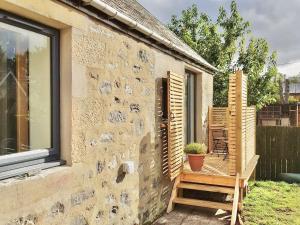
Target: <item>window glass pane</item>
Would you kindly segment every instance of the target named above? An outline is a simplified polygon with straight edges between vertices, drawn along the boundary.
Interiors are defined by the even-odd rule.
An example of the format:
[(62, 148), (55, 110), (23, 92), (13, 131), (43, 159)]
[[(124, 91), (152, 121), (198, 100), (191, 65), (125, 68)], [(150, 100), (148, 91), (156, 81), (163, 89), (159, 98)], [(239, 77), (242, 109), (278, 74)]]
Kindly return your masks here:
[(186, 117), (187, 125), (186, 130), (187, 136), (186, 138), (187, 144), (190, 143), (195, 142), (195, 93), (196, 95), (195, 88), (195, 74), (192, 73), (188, 71), (186, 71), (187, 80), (186, 87), (186, 109), (187, 107)]
[(51, 81), (50, 38), (46, 36), (30, 31), (0, 22), (0, 155), (44, 148), (51, 148), (51, 89)]

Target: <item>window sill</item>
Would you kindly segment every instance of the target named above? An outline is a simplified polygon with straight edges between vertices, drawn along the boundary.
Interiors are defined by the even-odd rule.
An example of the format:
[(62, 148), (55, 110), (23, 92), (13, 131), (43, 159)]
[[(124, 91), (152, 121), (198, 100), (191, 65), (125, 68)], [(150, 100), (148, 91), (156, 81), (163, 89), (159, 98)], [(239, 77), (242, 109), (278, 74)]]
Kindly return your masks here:
[(29, 177), (36, 174), (40, 173), (43, 170), (51, 168), (60, 166), (65, 164), (65, 161), (61, 160), (57, 160), (57, 161), (46, 162), (39, 164), (29, 166), (11, 170), (3, 172), (0, 173), (0, 180), (2, 180), (14, 177)]

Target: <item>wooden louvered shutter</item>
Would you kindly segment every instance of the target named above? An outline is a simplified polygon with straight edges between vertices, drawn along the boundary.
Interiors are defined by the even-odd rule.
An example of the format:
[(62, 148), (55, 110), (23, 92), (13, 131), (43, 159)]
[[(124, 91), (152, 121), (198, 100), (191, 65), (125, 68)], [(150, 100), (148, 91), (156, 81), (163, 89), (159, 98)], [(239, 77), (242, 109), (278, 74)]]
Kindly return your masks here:
[(168, 71), (168, 167), (170, 179), (172, 180), (180, 174), (182, 165), (182, 161), (184, 142), (183, 138), (184, 134), (183, 132), (184, 128), (183, 120), (184, 102), (184, 77)]

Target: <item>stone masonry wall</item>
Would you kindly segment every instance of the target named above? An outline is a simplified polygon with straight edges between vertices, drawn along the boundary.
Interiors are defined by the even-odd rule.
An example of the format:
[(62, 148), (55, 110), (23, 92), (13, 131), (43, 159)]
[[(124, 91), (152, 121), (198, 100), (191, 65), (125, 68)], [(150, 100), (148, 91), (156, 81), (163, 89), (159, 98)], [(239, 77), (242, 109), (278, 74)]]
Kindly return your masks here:
[[(63, 155), (70, 155), (67, 165), (42, 171), (30, 177), (23, 177), (8, 179), (0, 182), (0, 225), (65, 225), (128, 225), (143, 224), (150, 223), (166, 209), (172, 185), (168, 178), (162, 175), (162, 167), (160, 127), (161, 80), (167, 76), (167, 71), (171, 70), (180, 74), (184, 74), (185, 67), (184, 63), (149, 46), (100, 23), (77, 11), (55, 1), (48, 1), (36, 0), (33, 5), (31, 1), (23, 0), (16, 1), (10, 0), (5, 0), (0, 3), (0, 8), (34, 19), (67, 31), (71, 40), (62, 40), (62, 49), (64, 48), (63, 43), (70, 42), (71, 74), (61, 74), (71, 76), (71, 111), (69, 132), (71, 133), (70, 148), (62, 148)], [(122, 164), (126, 161), (133, 161), (135, 166), (134, 174), (122, 174)], [(213, 89), (206, 89), (211, 94)]]

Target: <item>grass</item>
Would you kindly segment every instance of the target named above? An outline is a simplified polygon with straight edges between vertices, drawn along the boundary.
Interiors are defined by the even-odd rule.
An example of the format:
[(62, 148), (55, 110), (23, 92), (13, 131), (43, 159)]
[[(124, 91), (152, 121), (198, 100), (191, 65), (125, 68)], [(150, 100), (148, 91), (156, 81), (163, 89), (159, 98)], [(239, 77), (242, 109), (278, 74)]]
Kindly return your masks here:
[(262, 181), (258, 181), (260, 182), (250, 183), (250, 192), (247, 196), (244, 201), (244, 209), (242, 215), (246, 225), (300, 225), (300, 185), (296, 184), (289, 184), (282, 182)]

